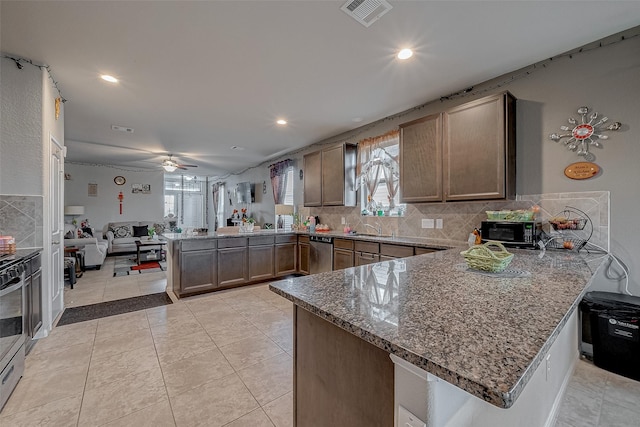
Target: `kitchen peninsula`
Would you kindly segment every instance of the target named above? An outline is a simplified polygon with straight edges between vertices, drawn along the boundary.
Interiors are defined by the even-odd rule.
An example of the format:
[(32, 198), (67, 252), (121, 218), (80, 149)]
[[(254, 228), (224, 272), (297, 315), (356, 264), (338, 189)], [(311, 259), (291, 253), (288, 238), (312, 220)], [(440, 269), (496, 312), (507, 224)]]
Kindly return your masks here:
[[(247, 233), (209, 233), (201, 235), (190, 235), (175, 233), (166, 233), (162, 236), (167, 240), (167, 271), (168, 289), (172, 290), (177, 297), (182, 297), (261, 282), (294, 274), (308, 274), (309, 256), (309, 233), (299, 232), (278, 232), (274, 230), (261, 230)], [(425, 239), (406, 237), (391, 237), (360, 235), (345, 235), (341, 233), (323, 233), (324, 237), (337, 238), (352, 244), (356, 241), (368, 242), (374, 253), (374, 258), (383, 257), (390, 258), (410, 256), (421, 253), (451, 248), (452, 242), (435, 239)], [(351, 265), (333, 265), (335, 270), (353, 265), (355, 254), (353, 244), (350, 251), (352, 261)]]
[(269, 288), (294, 303), (294, 426), (325, 425), (384, 426), (395, 425), (399, 404), (427, 422), (427, 426), (549, 426), (557, 397), (570, 375), (577, 356), (577, 305), (603, 259), (567, 251), (545, 252), (517, 250), (509, 269), (517, 271), (512, 278), (498, 278), (467, 271), (458, 248), (419, 256), (275, 282)]

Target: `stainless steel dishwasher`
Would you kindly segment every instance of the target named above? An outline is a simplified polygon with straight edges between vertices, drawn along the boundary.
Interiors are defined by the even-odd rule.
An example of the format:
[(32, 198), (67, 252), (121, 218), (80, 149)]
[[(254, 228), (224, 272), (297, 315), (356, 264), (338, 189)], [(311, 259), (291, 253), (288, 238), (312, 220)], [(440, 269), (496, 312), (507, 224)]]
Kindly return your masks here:
[(332, 271), (333, 267), (333, 237), (313, 235), (309, 237), (310, 243), (309, 270), (310, 274), (314, 274), (323, 272)]

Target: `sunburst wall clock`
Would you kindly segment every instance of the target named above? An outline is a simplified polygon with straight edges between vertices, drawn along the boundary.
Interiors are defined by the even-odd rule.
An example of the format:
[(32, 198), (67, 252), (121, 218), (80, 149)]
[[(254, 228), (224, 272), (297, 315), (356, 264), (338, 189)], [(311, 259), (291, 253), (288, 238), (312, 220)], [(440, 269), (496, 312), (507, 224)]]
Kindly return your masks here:
[[(590, 147), (602, 148), (602, 144), (598, 140), (607, 140), (609, 136), (601, 133), (605, 131), (614, 131), (619, 130), (621, 126), (621, 122), (615, 122), (605, 127), (602, 126), (609, 120), (608, 117), (602, 117), (598, 119), (599, 116), (597, 112), (589, 113), (588, 107), (580, 107), (577, 111), (581, 118), (577, 120), (571, 116), (568, 120), (571, 126), (560, 126), (561, 130), (568, 133), (559, 134), (555, 133), (549, 135), (550, 140), (557, 142), (562, 140), (566, 147), (571, 151), (577, 152), (577, 156), (582, 156), (587, 161), (592, 163), (595, 159), (595, 155), (589, 151)], [(562, 138), (569, 138), (564, 140)]]

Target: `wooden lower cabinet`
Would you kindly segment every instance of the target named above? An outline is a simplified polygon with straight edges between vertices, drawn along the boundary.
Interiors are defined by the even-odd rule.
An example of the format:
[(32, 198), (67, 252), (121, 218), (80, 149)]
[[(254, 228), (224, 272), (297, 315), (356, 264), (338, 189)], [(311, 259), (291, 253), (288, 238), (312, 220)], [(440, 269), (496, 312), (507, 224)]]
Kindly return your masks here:
[(310, 245), (308, 244), (301, 243), (298, 248), (299, 252), (299, 272), (303, 274), (310, 274), (310, 266), (309, 262), (310, 254)]
[(248, 256), (246, 247), (237, 247), (233, 248), (218, 249), (218, 286), (227, 286), (243, 284), (248, 281), (248, 275), (247, 260)]
[(377, 254), (362, 252), (355, 252), (355, 266), (367, 265), (368, 264), (376, 263), (380, 261), (380, 255), (376, 253)]
[(274, 270), (274, 245), (265, 245), (263, 246), (249, 246), (249, 281), (265, 280), (275, 277)]
[(209, 250), (189, 251), (180, 253), (180, 294), (194, 293), (214, 289), (218, 286), (217, 267), (217, 252), (214, 248)]
[(294, 305), (294, 426), (348, 426), (353, 427), (394, 426), (394, 366), (387, 352), (343, 330), (329, 322)]
[(338, 249), (334, 249), (333, 254), (333, 270), (339, 270), (355, 266), (354, 265), (354, 253), (352, 250)]
[(276, 276), (280, 276), (297, 273), (297, 244), (295, 243), (288, 243), (276, 244), (275, 249), (275, 270)]

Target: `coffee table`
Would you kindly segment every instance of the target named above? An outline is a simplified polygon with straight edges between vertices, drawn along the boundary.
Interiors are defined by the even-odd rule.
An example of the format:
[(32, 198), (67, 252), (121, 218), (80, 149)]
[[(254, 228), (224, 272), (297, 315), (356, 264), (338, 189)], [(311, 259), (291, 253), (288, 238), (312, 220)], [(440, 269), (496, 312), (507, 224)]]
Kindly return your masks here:
[(136, 261), (138, 265), (146, 261), (160, 261), (164, 259), (164, 248), (168, 241), (160, 240), (155, 240), (151, 239), (153, 240), (136, 241), (137, 254)]

